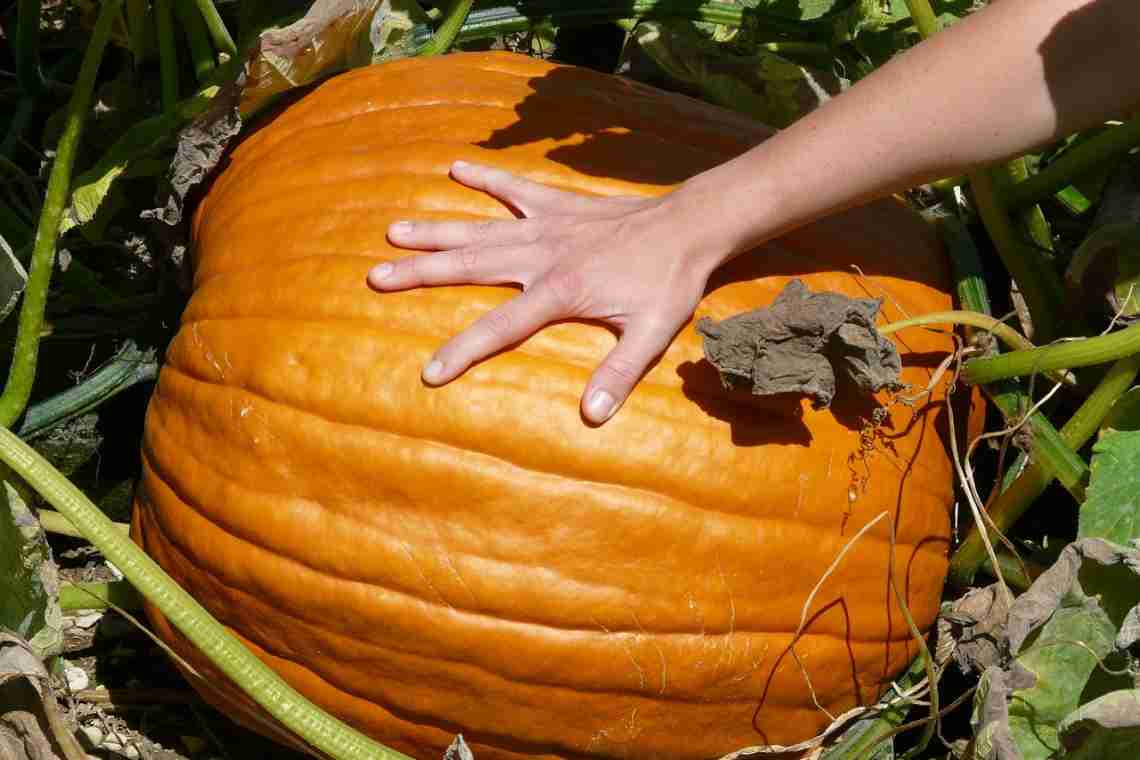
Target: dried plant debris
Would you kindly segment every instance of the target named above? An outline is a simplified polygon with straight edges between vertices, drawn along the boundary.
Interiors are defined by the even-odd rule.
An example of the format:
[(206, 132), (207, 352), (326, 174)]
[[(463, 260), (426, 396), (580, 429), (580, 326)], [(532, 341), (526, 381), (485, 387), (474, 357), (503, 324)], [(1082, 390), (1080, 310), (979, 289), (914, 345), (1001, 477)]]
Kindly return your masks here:
[(1126, 547), (1098, 538), (1084, 538), (1066, 546), (1057, 562), (1011, 605), (1004, 640), (997, 646), (1009, 653), (1003, 662), (985, 668), (974, 704), (975, 757), (997, 760), (1047, 760), (1068, 749), (1067, 757), (1135, 758), (1136, 744), (1132, 742), (1130, 754), (1120, 754), (1135, 738), (1140, 722), (1140, 700), (1136, 699), (1136, 664), (1123, 644), (1130, 644), (1140, 606), (1140, 548), (1135, 542)]
[(1005, 631), (1009, 616), (1010, 596), (1002, 592), (997, 583), (983, 588), (971, 589), (967, 594), (950, 605), (949, 611), (940, 618), (940, 628), (944, 624), (956, 643), (953, 652), (953, 659), (964, 674), (975, 672), (980, 673), (990, 666), (999, 665), (1008, 659)]
[(0, 631), (0, 758), (7, 760), (80, 760), (86, 757), (67, 720), (60, 711), (50, 688), (49, 675), (39, 657), (28, 643), (20, 638)]
[(893, 343), (878, 333), (873, 324), (883, 301), (870, 299), (855, 299), (833, 292), (811, 293), (801, 281), (793, 278), (768, 308), (758, 309), (718, 322), (703, 317), (695, 327), (704, 338), (705, 357), (717, 368), (727, 389), (744, 387), (761, 396), (791, 393), (809, 395), (815, 408), (828, 408), (841, 384), (853, 384), (862, 394), (900, 388), (901, 359)]
[(456, 736), (453, 741), (446, 750), (444, 754), (443, 760), (474, 760), (474, 755), (461, 734)]

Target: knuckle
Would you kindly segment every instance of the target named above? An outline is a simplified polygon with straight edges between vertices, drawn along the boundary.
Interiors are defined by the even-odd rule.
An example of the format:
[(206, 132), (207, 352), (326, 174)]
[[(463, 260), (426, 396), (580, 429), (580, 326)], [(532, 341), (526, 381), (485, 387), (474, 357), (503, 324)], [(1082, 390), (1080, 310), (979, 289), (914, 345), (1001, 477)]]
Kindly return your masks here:
[(514, 321), (509, 312), (503, 311), (496, 311), (489, 313), (485, 319), (485, 330), (492, 336), (499, 339), (506, 339), (512, 334), (513, 324)]
[(556, 305), (564, 311), (569, 312), (575, 311), (580, 303), (584, 287), (582, 275), (576, 272), (555, 272), (550, 275), (548, 279), (549, 288)]
[(463, 250), (458, 253), (458, 259), (461, 271), (468, 275), (473, 274), (477, 266), (479, 258), (478, 252), (474, 250)]
[(495, 222), (486, 220), (473, 223), (472, 236), (475, 240), (484, 241), (490, 237), (494, 230), (495, 226)]
[(639, 378), (641, 373), (639, 364), (627, 356), (611, 356), (600, 368), (602, 372), (626, 384), (630, 384), (635, 383)]

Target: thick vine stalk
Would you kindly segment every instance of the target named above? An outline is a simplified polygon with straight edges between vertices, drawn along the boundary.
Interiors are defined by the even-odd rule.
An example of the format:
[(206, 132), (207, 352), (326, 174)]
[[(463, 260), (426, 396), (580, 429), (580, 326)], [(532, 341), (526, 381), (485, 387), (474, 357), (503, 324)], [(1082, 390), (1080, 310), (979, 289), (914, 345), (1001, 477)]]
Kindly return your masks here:
[(177, 50), (174, 39), (171, 0), (155, 0), (155, 8), (156, 26), (159, 54), (162, 106), (163, 112), (169, 114), (176, 108), (179, 91)]
[(45, 82), (40, 63), (39, 46), (39, 33), (41, 14), (41, 0), (19, 0), (18, 7), (17, 31), (15, 43), (16, 72), (19, 83), (25, 94), (31, 97), (38, 95), (44, 87)]
[[(1140, 354), (1116, 361), (1093, 391), (1059, 432), (1064, 445), (1074, 452), (1085, 444), (1097, 430), (1118, 398), (1131, 387), (1140, 371)], [(1037, 458), (994, 501), (987, 513), (997, 530), (1002, 533), (1010, 529), (1044, 491), (1056, 476), (1046, 460)], [(961, 587), (969, 585), (986, 559), (980, 526), (974, 525), (951, 559), (950, 580)]]
[(210, 36), (216, 49), (220, 52), (227, 54), (232, 62), (237, 56), (237, 49), (234, 41), (212, 0), (195, 0), (200, 14), (205, 23)]
[(451, 5), (444, 19), (430, 40), (418, 48), (415, 53), (418, 56), (428, 56), (446, 53), (454, 43), (473, 6), (473, 0), (453, 0)]
[(1023, 351), (1016, 351), (999, 356), (969, 360), (965, 365), (962, 374), (964, 381), (973, 384), (984, 384), (1007, 378), (1030, 375), (1042, 372), (1101, 364), (1127, 357), (1140, 352), (1140, 323), (1119, 331), (1095, 337), (1077, 339)]
[(92, 96), (96, 76), (121, 0), (106, 0), (102, 4), (71, 96), (64, 129), (53, 164), (34, 242), (30, 270), (20, 314), (14, 354), (7, 383), (0, 399), (0, 426), (11, 427), (26, 407), (35, 376), (48, 289), (54, 264), (57, 237), (70, 189), (72, 168)]
[(205, 23), (195, 4), (195, 0), (173, 0), (175, 13), (186, 37), (196, 78), (200, 84), (208, 80), (216, 65), (215, 53), (207, 33)]
[(411, 760), (404, 755), (377, 743), (310, 703), (248, 649), (204, 608), (177, 584), (74, 485), (36, 452), (9, 430), (0, 428), (0, 459), (71, 522), (163, 615), (221, 671), (279, 722), (319, 751), (338, 760)]

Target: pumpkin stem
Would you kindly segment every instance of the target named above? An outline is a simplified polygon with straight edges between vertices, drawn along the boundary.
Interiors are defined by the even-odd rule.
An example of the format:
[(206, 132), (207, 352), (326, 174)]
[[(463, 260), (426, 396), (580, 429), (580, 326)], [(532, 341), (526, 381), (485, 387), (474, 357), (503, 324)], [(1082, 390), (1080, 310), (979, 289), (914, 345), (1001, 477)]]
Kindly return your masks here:
[(339, 721), (308, 701), (251, 652), (226, 628), (174, 581), (73, 484), (41, 456), (8, 429), (0, 429), (0, 459), (72, 523), (202, 654), (280, 723), (319, 751), (333, 758), (349, 760), (410, 760), (407, 756), (385, 747)]
[(55, 256), (57, 239), (70, 189), (72, 168), (93, 92), (96, 76), (121, 0), (108, 0), (102, 4), (70, 99), (63, 133), (58, 144), (38, 225), (31, 260), (30, 269), (20, 314), (14, 354), (6, 386), (0, 400), (0, 424), (9, 429), (23, 412), (27, 404), (35, 376), (47, 297)]

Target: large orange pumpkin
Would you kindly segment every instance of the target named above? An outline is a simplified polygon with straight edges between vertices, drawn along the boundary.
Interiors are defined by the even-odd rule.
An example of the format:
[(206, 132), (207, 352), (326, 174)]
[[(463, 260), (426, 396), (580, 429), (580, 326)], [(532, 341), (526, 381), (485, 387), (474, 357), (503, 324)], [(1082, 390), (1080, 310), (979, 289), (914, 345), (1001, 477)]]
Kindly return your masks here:
[[(385, 227), (397, 218), (507, 218), (504, 206), (447, 178), (456, 158), (491, 163), (539, 181), (590, 193), (654, 194), (761, 141), (769, 131), (728, 111), (590, 71), (494, 52), (402, 61), (339, 75), (281, 113), (236, 149), (194, 217), (194, 292), (149, 408), (135, 532), (149, 553), (302, 693), (379, 740), (420, 758), (434, 758), (461, 731), (480, 759), (518, 757), (712, 758), (747, 745), (803, 741), (830, 723), (813, 699), (833, 713), (873, 700), (916, 650), (888, 587), (889, 529), (885, 519), (859, 540), (818, 589), (796, 649), (803, 671), (789, 651), (803, 606), (835, 557), (861, 527), (885, 511), (897, 523), (896, 573), (915, 619), (925, 630), (936, 615), (946, 566), (952, 479), (942, 404), (894, 405), (876, 429), (869, 405), (847, 399), (819, 412), (798, 398), (768, 403), (724, 391), (688, 325), (612, 422), (594, 429), (579, 417), (579, 392), (616, 339), (603, 327), (578, 322), (555, 325), (439, 389), (424, 387), (419, 371), (437, 345), (516, 292), (507, 287), (446, 287), (380, 295), (365, 287), (365, 274), (376, 262), (405, 254), (385, 242)], [(901, 205), (885, 201), (814, 224), (737, 261), (718, 275), (696, 313), (718, 319), (769, 304), (793, 275), (814, 289), (885, 298), (887, 318), (950, 308), (946, 259), (924, 224)], [(952, 344), (947, 335), (913, 330), (898, 339), (907, 383), (924, 387)], [(236, 690), (217, 680), (198, 687), (249, 723), (274, 731)], [(203, 662), (153, 609), (159, 633), (199, 668)]]

